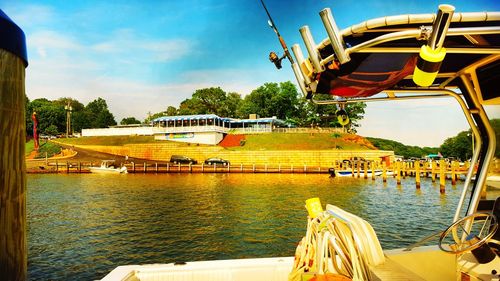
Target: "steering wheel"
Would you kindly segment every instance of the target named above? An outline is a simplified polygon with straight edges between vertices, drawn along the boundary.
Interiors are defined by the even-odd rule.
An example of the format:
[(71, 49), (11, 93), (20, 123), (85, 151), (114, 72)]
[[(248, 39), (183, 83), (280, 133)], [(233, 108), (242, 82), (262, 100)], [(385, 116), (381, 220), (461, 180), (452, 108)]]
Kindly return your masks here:
[[(470, 251), (480, 247), (492, 238), (498, 228), (498, 223), (495, 215), (489, 212), (477, 212), (458, 220), (448, 227), (441, 235), (439, 239), (439, 248), (445, 252), (452, 254), (459, 254)], [(444, 242), (449, 234), (451, 234), (455, 244), (448, 245)], [(475, 234), (474, 232), (479, 230), (479, 233)], [(486, 235), (484, 235), (483, 231), (487, 231)], [(482, 226), (478, 227), (482, 223)]]

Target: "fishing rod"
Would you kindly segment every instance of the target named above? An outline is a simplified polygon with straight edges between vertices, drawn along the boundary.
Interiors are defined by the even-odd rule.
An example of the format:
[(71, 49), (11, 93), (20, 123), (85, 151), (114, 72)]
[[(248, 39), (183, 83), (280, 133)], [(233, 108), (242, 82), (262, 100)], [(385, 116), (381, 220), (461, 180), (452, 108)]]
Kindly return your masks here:
[(293, 65), (294, 61), (292, 57), (284, 40), (280, 34), (277, 27), (274, 22), (263, 0), (260, 0), (264, 8), (269, 19), (268, 22), (269, 25), (277, 35), (281, 45), (284, 51), (283, 57), (279, 57), (274, 51), (270, 52), (269, 56), (269, 60), (273, 63), (274, 63), (277, 69), (281, 69), (282, 67), (281, 63), (284, 58), (287, 58), (290, 62)]

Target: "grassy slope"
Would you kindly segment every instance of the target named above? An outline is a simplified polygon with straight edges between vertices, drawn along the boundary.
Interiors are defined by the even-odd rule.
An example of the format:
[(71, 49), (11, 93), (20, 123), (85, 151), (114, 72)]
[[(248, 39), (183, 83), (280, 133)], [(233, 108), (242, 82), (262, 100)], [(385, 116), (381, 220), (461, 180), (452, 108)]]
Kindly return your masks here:
[[(51, 157), (61, 152), (61, 147), (58, 145), (50, 142), (46, 142), (42, 140), (40, 142), (40, 146), (38, 151), (38, 155), (34, 158), (44, 158), (46, 152), (48, 157)], [(31, 140), (25, 143), (25, 155), (29, 155), (34, 149), (34, 144), (33, 140)]]
[[(230, 150), (242, 150), (246, 151), (259, 150), (323, 150), (334, 149), (357, 150), (372, 149), (363, 138), (353, 135), (345, 135), (326, 133), (275, 133), (271, 134), (264, 134), (246, 135), (246, 141), (244, 146), (230, 148)], [(81, 138), (59, 139), (56, 140), (66, 144), (85, 145), (109, 145), (118, 146), (127, 144), (142, 143), (155, 143), (153, 136), (113, 136), (111, 137), (87, 137)], [(180, 146), (188, 146), (188, 144), (175, 142), (170, 142)]]

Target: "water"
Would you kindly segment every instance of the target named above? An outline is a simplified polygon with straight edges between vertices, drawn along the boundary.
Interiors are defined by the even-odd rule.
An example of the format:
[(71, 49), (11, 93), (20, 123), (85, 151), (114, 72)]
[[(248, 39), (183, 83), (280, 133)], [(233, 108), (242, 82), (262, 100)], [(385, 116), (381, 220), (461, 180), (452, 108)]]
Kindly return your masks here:
[(145, 175), (139, 174), (117, 175), (29, 175), (27, 204), (28, 220), (28, 272), (30, 280), (93, 280), (101, 278), (118, 265), (222, 259), (285, 256), (293, 255), (297, 243), (305, 233), (306, 221), (305, 200), (311, 197), (320, 197), (323, 203), (334, 204), (366, 219), (374, 226), (384, 249), (403, 247), (447, 226), (451, 221), (461, 190), (447, 185), (445, 195), (439, 195), (439, 185), (425, 179), (420, 190), (415, 190), (414, 178), (407, 178), (399, 188), (391, 177), (385, 185), (379, 178), (374, 183), (371, 179), (331, 178), (325, 175), (283, 174), (175, 174)]

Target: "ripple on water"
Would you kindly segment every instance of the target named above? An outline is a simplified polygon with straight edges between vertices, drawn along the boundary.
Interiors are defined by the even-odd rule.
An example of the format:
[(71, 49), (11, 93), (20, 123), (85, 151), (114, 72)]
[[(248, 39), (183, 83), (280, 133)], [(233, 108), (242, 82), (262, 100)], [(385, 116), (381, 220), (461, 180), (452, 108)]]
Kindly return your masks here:
[(387, 249), (406, 246), (419, 239), (445, 227), (451, 220), (459, 194), (458, 188), (447, 187), (447, 192), (443, 197), (439, 193), (439, 187), (424, 179), (420, 190), (416, 190), (412, 179), (405, 179), (399, 188), (391, 178), (385, 185), (380, 181), (346, 178), (330, 178), (325, 175), (273, 174), (181, 174), (104, 176), (92, 175), (28, 175), (28, 211), (29, 279), (34, 280), (86, 280), (99, 279), (118, 265), (198, 260), (282, 256), (293, 255), (297, 243), (305, 233), (306, 221), (305, 200), (311, 197), (320, 197), (323, 203), (334, 204), (368, 220), (376, 230), (383, 247)]

